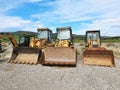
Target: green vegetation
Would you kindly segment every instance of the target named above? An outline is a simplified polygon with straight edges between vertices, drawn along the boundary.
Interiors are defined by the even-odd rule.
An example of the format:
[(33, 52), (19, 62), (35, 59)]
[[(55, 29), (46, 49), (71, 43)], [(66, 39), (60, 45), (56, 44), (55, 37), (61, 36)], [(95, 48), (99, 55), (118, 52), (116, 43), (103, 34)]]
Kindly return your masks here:
[(37, 33), (28, 31), (18, 31), (16, 32), (12, 32), (12, 33), (17, 41), (18, 41), (20, 36), (26, 36), (37, 37)]
[[(8, 32), (11, 33), (14, 37), (18, 42), (20, 36), (26, 36), (37, 37), (37, 33), (28, 31), (18, 31), (16, 32)], [(10, 42), (9, 38), (5, 38), (1, 39), (1, 41), (8, 42)]]
[(104, 43), (120, 43), (120, 36), (118, 37), (102, 37), (101, 39), (103, 44)]
[(73, 42), (77, 43), (84, 42), (84, 40), (85, 36), (83, 35), (78, 35), (74, 34), (72, 35), (73, 39)]
[[(120, 36), (118, 37), (103, 37), (105, 36), (101, 37), (101, 42), (104, 43), (120, 43)], [(85, 36), (83, 35), (77, 35), (73, 34), (73, 42), (77, 43), (84, 42), (85, 42)]]
[[(36, 32), (24, 31), (19, 31), (15, 32), (9, 32), (14, 35), (15, 38), (18, 42), (19, 37), (25, 35), (35, 37), (37, 37), (37, 33)], [(120, 43), (120, 36), (118, 37), (101, 37), (102, 44), (103, 43)], [(72, 35), (73, 39), (73, 42), (76, 43), (84, 42), (85, 40), (85, 36), (83, 35), (78, 35), (74, 34)], [(56, 33), (53, 33), (52, 37), (53, 41), (55, 41), (57, 36)], [(8, 38), (4, 38), (4, 39), (1, 40), (3, 41), (9, 41), (9, 39)]]
[(13, 35), (24, 36), (22, 35), (33, 36), (37, 36), (37, 33), (36, 32), (24, 31), (19, 31), (15, 32), (12, 32)]
[(53, 41), (55, 41), (57, 38), (57, 34), (55, 33), (53, 33), (52, 36)]

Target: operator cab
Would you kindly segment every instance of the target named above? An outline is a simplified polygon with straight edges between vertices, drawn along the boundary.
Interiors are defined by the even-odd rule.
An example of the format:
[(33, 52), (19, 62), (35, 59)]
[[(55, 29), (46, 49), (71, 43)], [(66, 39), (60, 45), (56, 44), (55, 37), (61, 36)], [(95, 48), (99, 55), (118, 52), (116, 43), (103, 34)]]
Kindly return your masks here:
[(101, 44), (100, 39), (100, 30), (95, 30), (97, 31), (87, 31), (86, 34), (86, 41), (85, 39), (86, 43), (86, 47), (98, 48), (100, 45)]
[(57, 35), (56, 48), (57, 46), (64, 47), (64, 46), (67, 47), (73, 46), (72, 37), (72, 31), (71, 27), (58, 27), (60, 28), (56, 28), (57, 31)]
[(52, 41), (51, 37), (52, 39), (52, 31), (48, 28), (39, 28), (37, 29), (38, 31), (38, 38), (42, 40), (42, 39), (46, 39), (49, 43), (50, 42)]
[(71, 27), (61, 27), (63, 28), (59, 28), (55, 29), (57, 30), (57, 39), (60, 40), (68, 40), (72, 41), (72, 31)]
[(30, 36), (21, 36), (19, 39), (19, 46), (22, 46), (29, 47), (30, 41)]

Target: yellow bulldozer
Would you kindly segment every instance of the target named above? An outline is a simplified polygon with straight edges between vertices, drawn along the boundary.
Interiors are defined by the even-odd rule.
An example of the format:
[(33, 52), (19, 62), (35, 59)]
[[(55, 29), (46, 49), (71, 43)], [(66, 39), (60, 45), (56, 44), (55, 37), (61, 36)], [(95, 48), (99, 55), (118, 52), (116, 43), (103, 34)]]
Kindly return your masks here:
[(112, 50), (107, 50), (103, 47), (101, 47), (101, 43), (100, 30), (95, 30), (91, 31), (86, 31), (85, 42), (85, 44), (87, 48), (88, 49), (84, 51), (83, 54), (83, 64), (93, 65), (108, 66), (115, 66), (115, 64), (113, 52)]
[(47, 46), (49, 46), (53, 45), (52, 42), (52, 31), (48, 28), (37, 28), (38, 33), (38, 37), (36, 38), (33, 37), (30, 42), (30, 47), (35, 47), (42, 48), (42, 49), (46, 47)]
[(70, 65), (75, 66), (76, 64), (76, 50), (73, 45), (72, 38), (72, 31), (71, 27), (59, 27), (61, 28), (56, 28), (57, 32), (57, 41), (56, 39), (54, 47), (48, 47), (44, 49), (42, 55), (41, 64), (46, 65)]
[(21, 35), (17, 44), (17, 42), (13, 36), (12, 34), (8, 33), (0, 33), (0, 39), (3, 38), (9, 38), (13, 45), (13, 50), (12, 55), (9, 62), (12, 63), (27, 64), (35, 64), (39, 63), (41, 57), (42, 49), (42, 48), (47, 47), (45, 46), (51, 43), (51, 41), (52, 31), (50, 29), (46, 28), (38, 28), (38, 38), (33, 37), (24, 35), (22, 37)]

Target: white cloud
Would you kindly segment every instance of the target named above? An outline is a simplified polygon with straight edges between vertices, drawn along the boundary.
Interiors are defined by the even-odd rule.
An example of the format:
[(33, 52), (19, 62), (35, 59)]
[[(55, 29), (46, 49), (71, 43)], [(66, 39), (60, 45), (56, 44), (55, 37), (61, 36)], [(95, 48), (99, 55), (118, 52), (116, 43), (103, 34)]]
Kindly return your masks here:
[(39, 27), (43, 27), (43, 25), (39, 22), (38, 21), (34, 22), (30, 20), (26, 20), (22, 18), (18, 17), (8, 16), (0, 16), (0, 22), (1, 20), (0, 25), (0, 31), (4, 32), (8, 31), (6, 32), (13, 31), (21, 30), (28, 31), (32, 31), (36, 32), (36, 30), (35, 29)]
[(9, 10), (16, 8), (25, 3), (32, 3), (41, 2), (43, 0), (0, 0), (0, 14), (7, 12)]
[[(13, 28), (19, 28), (22, 30), (27, 30), (36, 31), (35, 29), (38, 27), (44, 27), (43, 23), (47, 26), (52, 26), (48, 28), (50, 28), (54, 29), (54, 24), (60, 25), (60, 24), (64, 25), (71, 22), (71, 24), (74, 23), (78, 24), (78, 28), (81, 30), (76, 31), (74, 32), (78, 32), (80, 31), (80, 34), (85, 34), (85, 31), (91, 29), (100, 29), (103, 36), (104, 35), (112, 35), (110, 36), (119, 35), (120, 37), (120, 25), (119, 27), (120, 19), (120, 12), (119, 8), (120, 4), (120, 0), (52, 0), (48, 1), (40, 0), (0, 0), (0, 16), (1, 14), (0, 21), (0, 29), (3, 30)], [(7, 16), (6, 13), (8, 10), (13, 10), (11, 9), (16, 8), (25, 3), (33, 3), (39, 2), (43, 1), (47, 3), (42, 3), (42, 4), (43, 8), (40, 9), (46, 9), (45, 11), (44, 10), (41, 12), (31, 15), (31, 20), (27, 20), (20, 17), (17, 17)], [(38, 20), (38, 21), (33, 22), (32, 19), (33, 18), (34, 18)], [(50, 8), (44, 8), (44, 5)], [(48, 23), (54, 23), (53, 26), (50, 24)], [(80, 22), (82, 23), (77, 23), (75, 22)], [(38, 6), (39, 3), (37, 3)], [(39, 4), (41, 5), (41, 3)], [(77, 26), (76, 24), (75, 26)]]
[(22, 4), (27, 3), (34, 3), (43, 1), (41, 0), (0, 0), (0, 31), (2, 32), (6, 32), (7, 30), (7, 32), (11, 31), (24, 30), (32, 31), (36, 32), (35, 28), (36, 29), (38, 27), (42, 27), (43, 25), (39, 22), (35, 21), (35, 22), (30, 19), (25, 19), (19, 16), (20, 17), (16, 16), (11, 16), (7, 15), (7, 12), (15, 8), (17, 8), (21, 6)]
[[(44, 13), (36, 14), (32, 15), (32, 17), (37, 18), (42, 21), (45, 22), (50, 22), (55, 23), (53, 22), (62, 23), (77, 22), (81, 22), (81, 26), (80, 30), (74, 32), (74, 33), (78, 34), (85, 34), (86, 30), (94, 30), (99, 29), (101, 30), (101, 34), (105, 36), (120, 36), (120, 15), (120, 10), (118, 10), (118, 9), (120, 5), (120, 1), (118, 0), (58, 0), (60, 1), (55, 1), (53, 5), (54, 5), (54, 7), (53, 11), (48, 11)], [(89, 20), (91, 22), (86, 22)], [(85, 23), (82, 23), (83, 22)], [(79, 29), (79, 26), (78, 27)]]
[(61, 22), (74, 22), (78, 21), (91, 20), (105, 18), (119, 17), (120, 11), (119, 12), (118, 8), (120, 5), (120, 1), (118, 0), (60, 0), (56, 1), (52, 4), (54, 8), (52, 11), (49, 11), (37, 14), (32, 15), (32, 17), (37, 18), (45, 22), (46, 20), (52, 22), (58, 21)]
[(29, 20), (25, 20), (19, 17), (5, 16), (0, 16), (0, 22), (1, 20), (0, 25), (0, 29), (4, 29), (18, 27), (22, 27), (27, 25), (31, 23), (31, 21)]
[(85, 34), (86, 30), (101, 30), (101, 35), (106, 36), (120, 36), (120, 18), (114, 18), (112, 19), (100, 20), (96, 20), (89, 24), (83, 24), (83, 27), (80, 31), (79, 29), (79, 33), (84, 34)]
[(24, 32), (25, 31), (28, 31), (37, 32), (37, 28), (43, 28), (44, 26), (41, 22), (37, 21), (35, 22), (33, 22), (29, 24), (25, 27), (23, 27)]

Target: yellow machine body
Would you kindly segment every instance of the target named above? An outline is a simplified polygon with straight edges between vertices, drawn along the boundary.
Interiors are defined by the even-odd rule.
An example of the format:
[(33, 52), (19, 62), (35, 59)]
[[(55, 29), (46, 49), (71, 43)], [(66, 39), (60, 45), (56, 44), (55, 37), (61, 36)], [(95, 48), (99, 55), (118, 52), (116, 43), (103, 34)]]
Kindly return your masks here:
[(112, 50), (107, 50), (103, 47), (101, 47), (101, 44), (100, 31), (98, 30), (94, 31), (87, 31), (86, 34), (86, 45), (87, 49), (83, 52), (83, 62), (84, 64), (93, 65), (108, 66), (115, 66), (115, 64), (113, 52)]
[(45, 48), (43, 52), (44, 52), (42, 56), (43, 56), (42, 61), (41, 59), (41, 64), (46, 65), (71, 65), (75, 66), (76, 64), (76, 50), (71, 43), (72, 41), (72, 36), (71, 38), (72, 33), (71, 28), (57, 28), (57, 39), (55, 43), (55, 46), (53, 47), (49, 47)]
[(9, 62), (12, 63), (27, 64), (36, 64), (40, 62), (41, 52), (42, 54), (42, 49), (46, 47), (47, 43), (51, 43), (50, 40), (51, 40), (51, 36), (48, 34), (51, 34), (52, 31), (47, 28), (38, 28), (38, 38), (28, 36), (24, 36), (24, 35), (19, 38), (19, 42), (18, 44), (15, 38), (14, 38), (12, 34), (8, 33), (1, 33), (0, 38), (9, 38), (12, 43), (14, 47), (13, 46), (14, 50), (13, 48), (13, 53)]

